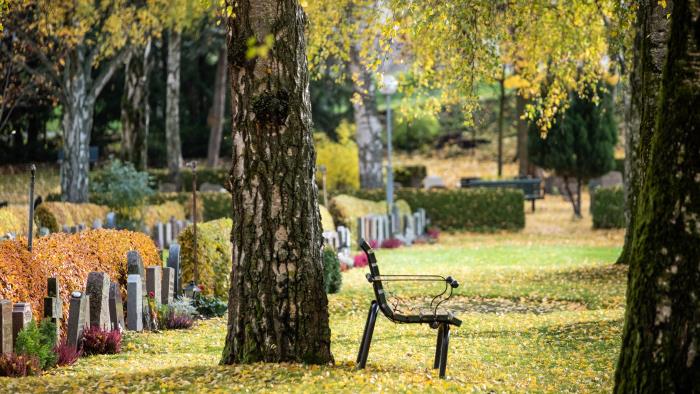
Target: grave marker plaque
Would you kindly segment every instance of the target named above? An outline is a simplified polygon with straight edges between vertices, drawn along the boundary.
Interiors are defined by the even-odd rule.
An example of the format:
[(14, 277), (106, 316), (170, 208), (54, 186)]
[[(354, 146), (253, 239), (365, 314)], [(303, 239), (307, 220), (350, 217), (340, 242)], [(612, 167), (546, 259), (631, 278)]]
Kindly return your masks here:
[(174, 243), (169, 246), (169, 255), (168, 257), (167, 266), (174, 270), (174, 277), (173, 286), (174, 290), (173, 297), (177, 298), (181, 293), (182, 288), (181, 287), (180, 259), (180, 244)]
[(84, 329), (90, 326), (90, 297), (83, 293), (77, 291), (72, 293), (69, 306), (69, 313), (67, 333), (67, 343), (73, 347), (77, 347), (81, 340)]
[(12, 303), (8, 300), (0, 300), (0, 354), (8, 354), (13, 352), (13, 338)]
[(154, 299), (157, 303), (161, 304), (161, 294), (162, 286), (161, 288), (162, 271), (162, 267), (158, 266), (149, 266), (146, 270), (147, 291), (147, 295), (153, 294)]
[(109, 305), (110, 319), (112, 327), (112, 330), (116, 330), (123, 331), (126, 327), (124, 319), (124, 315), (123, 304), (119, 284), (113, 281), (110, 285), (109, 296)]
[(127, 278), (127, 329), (134, 331), (143, 331), (143, 289), (141, 281), (141, 276), (137, 274), (129, 274)]
[(161, 292), (161, 303), (165, 305), (172, 303), (174, 295), (174, 288), (175, 270), (170, 267), (165, 267), (162, 269)]
[(44, 298), (44, 318), (49, 318), (55, 324), (57, 341), (60, 340), (60, 328), (61, 326), (60, 321), (63, 317), (62, 305), (62, 301), (60, 297), (60, 288), (58, 279), (55, 277), (47, 278), (47, 297)]
[(20, 331), (25, 328), (31, 322), (32, 318), (31, 304), (27, 303), (15, 303), (12, 310), (12, 331), (13, 343), (16, 342), (17, 336)]

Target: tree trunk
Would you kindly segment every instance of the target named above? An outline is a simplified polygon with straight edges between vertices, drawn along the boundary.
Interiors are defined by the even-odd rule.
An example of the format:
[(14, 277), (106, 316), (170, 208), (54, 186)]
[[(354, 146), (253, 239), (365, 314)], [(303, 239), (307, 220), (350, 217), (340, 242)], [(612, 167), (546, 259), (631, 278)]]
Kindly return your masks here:
[[(627, 292), (627, 302), (621, 352), (615, 376), (615, 393), (691, 393), (700, 390), (700, 269), (700, 142), (698, 130), (700, 122), (700, 54), (700, 0), (674, 0), (670, 28), (667, 59), (664, 69), (654, 131), (646, 166), (645, 177), (637, 203), (633, 243), (629, 261), (629, 280)], [(642, 56), (650, 56), (653, 48), (646, 46)], [(646, 84), (653, 81), (643, 79), (642, 92), (648, 92)], [(643, 5), (647, 12), (657, 2), (649, 2)]]
[(180, 31), (168, 30), (168, 37), (167, 68), (166, 93), (166, 116), (165, 120), (166, 134), (166, 153), (169, 173), (171, 180), (179, 186), (180, 180), (179, 173), (183, 161), (181, 149), (179, 114), (180, 76), (181, 40)]
[[(323, 242), (314, 176), (315, 167), (304, 31), (306, 18), (297, 0), (228, 0), (234, 16), (229, 19), (228, 50), (231, 85), (233, 154), (232, 158), (231, 185), (235, 222), (232, 229), (233, 261), (229, 299), (228, 329), (222, 360), (223, 364), (256, 362), (299, 362), (321, 364), (334, 361), (330, 351), (330, 333), (327, 300), (323, 285), (321, 251)], [(267, 35), (274, 35), (276, 42), (266, 57), (246, 58), (247, 42), (252, 36), (262, 43)]]
[(227, 66), (227, 56), (225, 44), (220, 52), (216, 71), (214, 89), (214, 99), (209, 113), (208, 122), (210, 129), (207, 158), (207, 165), (210, 167), (216, 167), (218, 163), (224, 122), (226, 94)]
[(575, 217), (580, 218), (582, 217), (580, 203), (580, 186), (581, 182), (577, 177), (577, 193), (575, 196), (570, 186), (569, 181), (569, 176), (563, 176), (564, 187), (571, 202)]
[[(654, 127), (658, 96), (661, 86), (662, 71), (666, 55), (669, 25), (667, 17), (669, 10), (661, 7), (656, 0), (642, 0), (637, 13), (638, 29), (635, 37), (634, 48), (635, 57), (630, 82), (632, 93), (630, 112), (629, 131), (626, 136), (625, 146), (626, 156), (625, 160), (626, 184), (626, 216), (627, 228), (623, 250), (619, 258), (618, 263), (628, 264), (633, 241), (637, 202), (644, 180), (644, 172), (649, 156), (649, 149), (651, 138), (654, 133)], [(672, 1), (667, 1), (667, 7), (672, 7)]]
[(517, 153), (519, 164), (519, 176), (522, 177), (533, 175), (533, 170), (529, 162), (528, 149), (528, 120), (522, 118), (525, 112), (525, 107), (527, 102), (525, 98), (518, 95), (516, 95), (516, 104), (517, 108), (516, 111), (518, 116), (517, 123), (517, 147), (518, 151)]
[(354, 117), (356, 128), (356, 141), (358, 146), (360, 185), (362, 189), (376, 189), (384, 187), (382, 171), (383, 155), (383, 145), (381, 137), (382, 127), (378, 117), (376, 106), (376, 89), (371, 75), (361, 62), (357, 48), (353, 46), (351, 50), (351, 60), (350, 69), (354, 76), (354, 91), (358, 99), (353, 101)]
[(63, 131), (63, 159), (61, 163), (61, 182), (62, 200), (70, 202), (88, 202), (88, 194), (89, 154), (90, 137), (93, 121), (95, 98), (90, 92), (91, 83), (90, 67), (84, 67), (85, 59), (85, 54), (83, 49), (79, 47), (71, 53), (64, 71), (67, 75), (64, 89), (66, 98), (63, 103), (62, 127)]
[[(499, 81), (499, 104), (498, 127), (498, 136), (497, 147), (498, 151), (497, 174), (498, 178), (502, 177), (503, 157), (503, 138), (504, 118), (505, 96), (505, 91), (504, 82), (505, 74)], [(504, 69), (504, 75), (505, 73), (505, 67)]]
[(139, 170), (145, 170), (147, 166), (147, 142), (150, 119), (150, 108), (148, 100), (148, 77), (150, 69), (150, 59), (151, 44), (149, 40), (143, 48), (136, 48), (130, 60), (126, 62), (125, 77), (125, 83), (121, 109), (122, 133), (122, 149), (121, 154), (122, 160), (131, 162)]

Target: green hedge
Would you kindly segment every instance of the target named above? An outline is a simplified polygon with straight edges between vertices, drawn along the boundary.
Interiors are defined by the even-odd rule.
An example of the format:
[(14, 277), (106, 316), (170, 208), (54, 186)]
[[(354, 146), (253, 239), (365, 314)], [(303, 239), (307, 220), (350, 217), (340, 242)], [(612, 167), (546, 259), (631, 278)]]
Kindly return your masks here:
[(597, 229), (618, 228), (625, 228), (625, 217), (624, 213), (625, 209), (624, 192), (620, 186), (605, 188), (601, 187), (597, 188), (594, 193), (591, 202), (591, 209), (593, 224), (593, 228)]
[(326, 293), (330, 294), (339, 293), (342, 283), (342, 277), (340, 269), (340, 263), (337, 255), (333, 248), (327, 246), (323, 250), (322, 257), (324, 272), (324, 286)]
[[(444, 230), (488, 231), (505, 230), (521, 230), (525, 224), (524, 201), (522, 191), (511, 189), (473, 188), (475, 189), (436, 189), (428, 191), (420, 189), (397, 189), (395, 199), (405, 200), (413, 210), (423, 208), (432, 225)], [(356, 197), (373, 200), (384, 199), (384, 190), (359, 190), (353, 193)]]
[[(213, 192), (198, 192), (198, 212), (205, 221), (209, 221), (224, 218), (231, 218), (232, 206), (231, 196), (229, 193)], [(149, 205), (159, 205), (168, 202), (176, 202), (183, 205), (185, 208), (187, 218), (191, 216), (191, 204), (192, 192), (166, 193), (162, 192), (154, 194), (149, 200)]]
[[(232, 258), (232, 249), (230, 241), (232, 224), (232, 220), (227, 218), (197, 224), (197, 249), (199, 284), (203, 285), (203, 294), (224, 298), (228, 298), (229, 280)], [(181, 246), (181, 259), (182, 283), (188, 283), (194, 279), (194, 259), (193, 228), (190, 224), (178, 237), (178, 242)]]

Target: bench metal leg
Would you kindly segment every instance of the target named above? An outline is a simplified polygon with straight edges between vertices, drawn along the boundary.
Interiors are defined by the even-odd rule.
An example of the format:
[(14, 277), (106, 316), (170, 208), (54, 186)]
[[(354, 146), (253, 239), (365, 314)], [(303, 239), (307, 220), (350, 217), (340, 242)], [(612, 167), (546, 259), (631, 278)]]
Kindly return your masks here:
[(435, 353), (434, 363), (433, 367), (434, 369), (438, 369), (440, 365), (441, 356), (442, 344), (443, 328), (443, 324), (440, 324), (437, 331), (437, 341)]
[(374, 300), (373, 300), (370, 307), (361, 343), (359, 351), (357, 358), (357, 369), (364, 369), (367, 361), (369, 349), (372, 337), (377, 315), (378, 311), (378, 303)]
[(449, 345), (450, 327), (448, 324), (443, 324), (443, 331), (442, 335), (440, 357), (439, 374), (440, 378), (445, 378), (445, 374), (447, 361), (447, 357)]
[(535, 199), (532, 199), (531, 201), (532, 207), (532, 211), (534, 214), (535, 210)]

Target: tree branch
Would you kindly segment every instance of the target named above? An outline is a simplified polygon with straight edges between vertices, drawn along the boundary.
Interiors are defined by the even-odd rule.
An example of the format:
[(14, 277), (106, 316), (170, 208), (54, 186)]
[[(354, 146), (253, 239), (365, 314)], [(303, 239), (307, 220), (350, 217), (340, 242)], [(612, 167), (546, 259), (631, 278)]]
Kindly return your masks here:
[(97, 97), (109, 81), (120, 65), (130, 59), (132, 52), (130, 45), (122, 48), (118, 54), (109, 61), (100, 73), (95, 79), (90, 93), (93, 97)]

